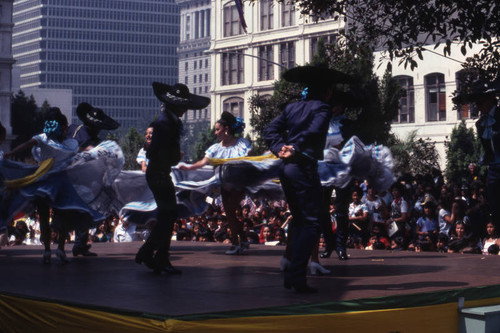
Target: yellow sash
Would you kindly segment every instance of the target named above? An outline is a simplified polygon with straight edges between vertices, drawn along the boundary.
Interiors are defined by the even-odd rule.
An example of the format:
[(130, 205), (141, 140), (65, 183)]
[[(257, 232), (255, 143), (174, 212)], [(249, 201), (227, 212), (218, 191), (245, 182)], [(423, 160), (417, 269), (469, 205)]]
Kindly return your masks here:
[(214, 166), (218, 166), (231, 161), (245, 160), (252, 161), (260, 161), (268, 159), (279, 159), (273, 154), (268, 154), (270, 155), (249, 156), (240, 157), (232, 158), (226, 158), (222, 159), (216, 158), (209, 158), (209, 164)]

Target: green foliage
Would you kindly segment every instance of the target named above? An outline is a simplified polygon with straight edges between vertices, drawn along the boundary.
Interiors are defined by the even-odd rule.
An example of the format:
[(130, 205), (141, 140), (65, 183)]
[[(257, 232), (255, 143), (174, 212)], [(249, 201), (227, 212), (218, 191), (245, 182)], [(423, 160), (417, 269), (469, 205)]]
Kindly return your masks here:
[(25, 138), (30, 138), (37, 133), (37, 130), (40, 126), (40, 118), (37, 111), (38, 107), (32, 94), (29, 99), (21, 89), (17, 94), (12, 97), (11, 102), (11, 123), (13, 134)]
[[(145, 140), (143, 136), (134, 127), (130, 127), (126, 135), (117, 140), (121, 146), (125, 159), (124, 170), (137, 170), (141, 168), (136, 160), (139, 150), (144, 146)], [(109, 133), (108, 135), (108, 139), (113, 139)], [(116, 136), (115, 139), (116, 142)]]
[(500, 33), (500, 25), (498, 21), (500, 14), (500, 5), (499, 1), (481, 0), (474, 1), (464, 0), (430, 0), (408, 1), (380, 0), (286, 0), (296, 6), (303, 15), (311, 15), (315, 18), (324, 18), (328, 14), (342, 17), (350, 28), (340, 32), (350, 42), (356, 44), (370, 43), (374, 48), (387, 50), (390, 62), (396, 60), (413, 69), (417, 66), (417, 59), (423, 59), (427, 50), (431, 51), (440, 45), (444, 46), (443, 55), (450, 56), (452, 43), (460, 46), (460, 52), (464, 55), (471, 52), (474, 44), (481, 44), (482, 48), (478, 55), (487, 67), (498, 68), (500, 61), (500, 50), (498, 40)]
[(417, 131), (411, 131), (406, 139), (402, 140), (393, 136), (388, 143), (394, 159), (394, 169), (399, 175), (410, 174), (414, 176), (419, 175), (431, 174), (433, 168), (439, 169), (439, 155), (433, 142), (428, 138), (424, 139), (420, 138), (416, 139)]
[[(190, 163), (195, 162), (199, 160), (198, 156), (204, 157), (204, 149), (202, 155), (199, 155), (197, 145), (206, 146), (202, 143), (205, 138), (201, 138), (202, 135), (208, 131), (210, 131), (210, 125), (208, 121), (199, 121), (197, 122), (184, 124), (184, 130), (185, 134), (181, 139), (181, 149), (184, 154), (183, 160)], [(209, 147), (207, 146), (205, 149)]]
[(205, 151), (212, 145), (217, 142), (217, 138), (215, 134), (215, 129), (208, 127), (203, 131), (198, 132), (198, 136), (194, 148), (193, 157), (192, 162), (195, 162), (205, 157)]
[(274, 92), (271, 98), (258, 95), (255, 95), (249, 98), (250, 112), (251, 116), (250, 120), (250, 124), (252, 127), (254, 136), (252, 154), (258, 155), (261, 154), (268, 149), (266, 144), (262, 137), (262, 134), (267, 125), (277, 116), (282, 112), (283, 105), (295, 100), (299, 100), (299, 96), (303, 89), (303, 87), (299, 85), (290, 83), (282, 79), (274, 82)]
[[(397, 114), (399, 105), (400, 89), (396, 81), (391, 76), (388, 71), (380, 83), (373, 71), (373, 52), (367, 45), (324, 45), (321, 39), (318, 44), (318, 52), (313, 58), (314, 63), (327, 62), (330, 67), (351, 75), (355, 78), (356, 85), (351, 88), (361, 102), (359, 107), (346, 109), (346, 116), (356, 122), (355, 132), (363, 142), (385, 144), (390, 136), (390, 130), (392, 121)], [(300, 94), (304, 87), (300, 85), (290, 83), (280, 79), (274, 83), (274, 92), (271, 98), (255, 95), (249, 99), (251, 117), (250, 122), (254, 132), (254, 153), (258, 154), (263, 152), (268, 148), (262, 138), (262, 133), (266, 126), (281, 112), (284, 105), (300, 98)], [(339, 89), (348, 89), (348, 87), (339, 86)]]
[(465, 181), (468, 173), (468, 165), (471, 163), (477, 163), (482, 152), (482, 148), (480, 142), (476, 137), (473, 128), (467, 128), (465, 121), (463, 120), (451, 131), (450, 140), (445, 142), (447, 160), (445, 174), (446, 178), (450, 181), (458, 183)]

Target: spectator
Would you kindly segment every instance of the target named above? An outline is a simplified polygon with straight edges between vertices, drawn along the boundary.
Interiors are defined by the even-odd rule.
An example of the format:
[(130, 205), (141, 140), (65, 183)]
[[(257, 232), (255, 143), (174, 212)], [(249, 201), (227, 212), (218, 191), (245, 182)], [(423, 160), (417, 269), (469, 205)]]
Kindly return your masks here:
[(448, 235), (440, 233), (437, 238), (436, 245), (436, 251), (439, 252), (444, 253), (448, 252)]
[(113, 234), (109, 232), (109, 220), (105, 220), (98, 226), (96, 231), (92, 237), (92, 242), (110, 242)]
[(421, 240), (428, 239), (429, 235), (433, 234), (437, 234), (439, 230), (439, 226), (436, 217), (436, 205), (432, 197), (428, 196), (425, 201), (421, 204), (423, 207), (423, 216), (417, 220), (417, 230), (416, 232), (418, 240), (423, 241)]
[(268, 225), (262, 227), (260, 232), (259, 241), (260, 244), (264, 244), (267, 242), (273, 241), (274, 240), (274, 236), (272, 230)]
[(391, 210), (389, 219), (386, 222), (388, 233), (391, 239), (395, 238), (400, 237), (405, 241), (406, 233), (406, 226), (408, 219), (408, 209), (409, 207), (407, 201), (403, 198), (404, 192), (404, 186), (400, 183), (396, 183), (392, 186), (391, 191), (394, 199), (390, 206), (390, 210)]
[(453, 200), (451, 196), (447, 193), (443, 193), (440, 200), (438, 215), (439, 233), (444, 235), (449, 236), (450, 230), (454, 222), (454, 217), (451, 213), (451, 209)]
[(453, 229), (448, 245), (448, 253), (481, 253), (481, 251), (470, 231), (469, 224), (467, 224), (462, 221), (458, 221)]
[(136, 225), (132, 223), (128, 222), (128, 220), (126, 219), (121, 219), (121, 223), (116, 227), (114, 232), (113, 241), (116, 243), (127, 242), (131, 242), (133, 241), (135, 236), (134, 235), (136, 229)]
[(149, 161), (147, 157), (146, 156), (146, 152), (151, 143), (151, 141), (153, 133), (153, 124), (150, 124), (146, 130), (145, 137), (145, 142), (143, 148), (141, 148), (138, 154), (136, 159), (137, 163), (141, 166), (141, 171), (146, 172)]
[(367, 237), (368, 231), (368, 208), (361, 202), (362, 194), (362, 190), (356, 187), (352, 192), (352, 200), (349, 206), (348, 216), (350, 225), (349, 235), (352, 241), (352, 246), (355, 248), (364, 248), (363, 244)]
[(482, 244), (482, 254), (486, 255), (489, 254), (489, 248), (493, 245), (500, 245), (500, 240), (494, 224), (494, 223), (490, 221), (490, 222), (487, 223), (486, 228), (486, 232), (487, 236), (483, 239)]

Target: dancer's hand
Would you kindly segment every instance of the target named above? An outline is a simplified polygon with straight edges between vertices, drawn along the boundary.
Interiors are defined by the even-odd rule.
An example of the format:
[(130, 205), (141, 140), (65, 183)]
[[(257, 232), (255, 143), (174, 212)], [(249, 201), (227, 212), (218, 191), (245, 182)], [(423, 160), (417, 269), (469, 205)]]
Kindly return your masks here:
[(281, 149), (279, 153), (278, 152), (278, 157), (282, 159), (287, 159), (291, 157), (295, 154), (295, 149), (293, 146), (289, 145), (284, 145)]

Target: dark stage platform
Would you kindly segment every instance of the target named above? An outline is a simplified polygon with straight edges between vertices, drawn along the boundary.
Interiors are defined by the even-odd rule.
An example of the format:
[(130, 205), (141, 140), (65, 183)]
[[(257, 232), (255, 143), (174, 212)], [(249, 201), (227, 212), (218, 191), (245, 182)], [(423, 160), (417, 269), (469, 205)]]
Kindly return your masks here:
[(223, 253), (229, 246), (214, 243), (172, 242), (172, 263), (184, 272), (180, 276), (154, 275), (143, 266), (134, 263), (134, 256), (141, 242), (94, 244), (92, 250), (98, 253), (98, 257), (74, 257), (67, 251), (72, 263), (64, 265), (58, 263), (53, 256), (52, 265), (43, 265), (41, 261), (42, 246), (18, 246), (0, 249), (0, 294), (25, 297), (107, 311), (134, 314), (149, 314), (156, 318), (218, 319), (217, 313), (237, 312), (262, 314), (254, 309), (276, 309), (276, 315), (286, 315), (283, 309), (314, 304), (330, 304), (347, 300), (399, 296), (407, 294), (421, 294), (481, 286), (495, 286), (500, 284), (500, 256), (494, 256), (401, 252), (350, 250), (350, 261), (340, 261), (335, 257), (321, 260), (323, 265), (333, 271), (331, 276), (309, 277), (309, 284), (320, 289), (318, 294), (301, 295), (283, 288), (283, 278), (278, 266), (285, 247), (274, 246), (252, 245), (246, 256), (228, 256)]

